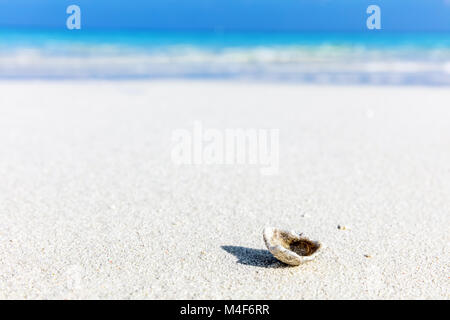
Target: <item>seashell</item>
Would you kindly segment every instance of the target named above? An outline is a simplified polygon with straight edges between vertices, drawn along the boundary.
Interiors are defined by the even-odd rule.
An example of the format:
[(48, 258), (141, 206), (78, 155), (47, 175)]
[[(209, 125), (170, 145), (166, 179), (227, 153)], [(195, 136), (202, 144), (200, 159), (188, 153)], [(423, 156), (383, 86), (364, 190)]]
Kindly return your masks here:
[(266, 227), (263, 232), (263, 238), (268, 249), (275, 258), (289, 265), (296, 266), (314, 259), (323, 247), (322, 243), (315, 241), (309, 239), (301, 233), (291, 231), (281, 230), (276, 228)]

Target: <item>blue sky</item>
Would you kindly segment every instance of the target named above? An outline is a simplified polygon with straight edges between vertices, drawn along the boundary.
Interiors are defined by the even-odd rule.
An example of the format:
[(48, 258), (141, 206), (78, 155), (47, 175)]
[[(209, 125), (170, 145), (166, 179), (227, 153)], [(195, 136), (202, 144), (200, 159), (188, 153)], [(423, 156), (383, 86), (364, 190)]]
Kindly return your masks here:
[(66, 15), (65, 9), (68, 5), (75, 4), (81, 6), (83, 30), (105, 28), (140, 28), (162, 30), (190, 30), (257, 31), (365, 31), (366, 11), (369, 4), (376, 4), (381, 7), (382, 27), (385, 31), (450, 31), (450, 0), (276, 0), (69, 0), (0, 0), (0, 27), (65, 28)]

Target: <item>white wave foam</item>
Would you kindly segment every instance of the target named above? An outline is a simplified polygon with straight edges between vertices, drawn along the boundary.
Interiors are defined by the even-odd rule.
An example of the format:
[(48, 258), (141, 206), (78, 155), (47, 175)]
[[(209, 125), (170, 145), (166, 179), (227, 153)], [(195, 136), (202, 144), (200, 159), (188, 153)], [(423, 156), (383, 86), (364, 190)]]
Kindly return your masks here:
[(71, 45), (71, 47), (57, 49), (53, 47), (37, 48), (24, 48), (4, 51), (0, 56), (0, 77), (129, 77), (218, 76), (249, 77), (257, 75), (267, 78), (302, 78), (315, 77), (321, 81), (325, 79), (354, 78), (355, 76), (378, 75), (383, 74), (385, 78), (392, 74), (392, 80), (404, 77), (410, 78), (416, 74), (423, 78), (429, 75), (435, 81), (450, 85), (450, 50), (437, 50), (414, 52), (406, 50), (368, 50), (364, 48), (334, 47), (330, 46), (310, 47), (277, 47), (231, 48), (218, 50), (181, 46), (175, 46), (150, 50), (137, 50), (124, 47)]

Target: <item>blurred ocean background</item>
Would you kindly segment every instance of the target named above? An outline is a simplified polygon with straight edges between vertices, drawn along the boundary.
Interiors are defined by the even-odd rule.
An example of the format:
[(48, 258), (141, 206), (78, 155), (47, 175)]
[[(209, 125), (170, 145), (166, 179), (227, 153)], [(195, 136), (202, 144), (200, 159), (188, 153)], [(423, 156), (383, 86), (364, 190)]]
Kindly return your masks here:
[(364, 84), (450, 85), (450, 0), (377, 0), (381, 10), (381, 30), (366, 30), (367, 8), (373, 2), (364, 0), (343, 0), (338, 2), (326, 0), (202, 0), (177, 1), (173, 0), (132, 0), (128, 1), (102, 0), (94, 1), (76, 0), (81, 9), (82, 30), (68, 30), (65, 25), (67, 17), (66, 8), (75, 2), (66, 0), (14, 1), (0, 0), (0, 79), (44, 78), (49, 79), (149, 79), (172, 78), (245, 79), (264, 81), (289, 81), (313, 83)]
[(430, 85), (450, 85), (450, 33), (335, 33), (315, 32), (311, 33), (243, 32), (222, 33), (218, 32), (122, 31), (98, 31), (12, 30), (2, 29), (0, 33), (0, 78), (110, 78), (114, 79), (151, 78), (222, 78), (329, 83), (409, 84)]

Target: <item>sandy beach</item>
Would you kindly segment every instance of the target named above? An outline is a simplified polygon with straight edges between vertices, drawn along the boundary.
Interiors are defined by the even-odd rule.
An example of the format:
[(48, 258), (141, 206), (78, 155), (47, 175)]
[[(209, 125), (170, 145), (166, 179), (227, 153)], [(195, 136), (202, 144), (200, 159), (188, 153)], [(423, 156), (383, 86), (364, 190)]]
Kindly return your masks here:
[[(309, 86), (293, 84), (205, 81), (1, 81), (0, 89), (0, 299), (278, 299), (420, 299), (450, 299), (450, 90), (446, 87)], [(279, 129), (279, 173), (265, 177), (255, 165), (175, 165), (171, 159), (172, 135), (176, 129), (191, 129), (197, 120), (207, 127), (222, 130), (229, 128)], [(297, 267), (287, 267), (273, 258), (263, 245), (262, 232), (265, 225), (297, 230), (327, 245), (318, 259)]]

